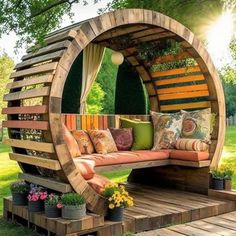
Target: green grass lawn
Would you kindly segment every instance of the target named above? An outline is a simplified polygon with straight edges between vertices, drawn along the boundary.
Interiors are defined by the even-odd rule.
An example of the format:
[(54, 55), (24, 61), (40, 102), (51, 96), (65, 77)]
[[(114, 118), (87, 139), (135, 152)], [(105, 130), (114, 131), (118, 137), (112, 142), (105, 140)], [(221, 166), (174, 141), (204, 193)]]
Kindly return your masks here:
[[(0, 147), (0, 216), (2, 215), (3, 201), (3, 197), (10, 195), (9, 185), (16, 180), (20, 169), (15, 161), (9, 160), (8, 156), (9, 148), (1, 144)], [(234, 168), (236, 173), (236, 125), (227, 129), (226, 139), (223, 153), (223, 157), (221, 160), (221, 164), (230, 164)], [(19, 234), (24, 235), (34, 235), (31, 231), (26, 230), (19, 226), (11, 224), (5, 221), (0, 218), (0, 236), (4, 235), (11, 236), (18, 236)], [(104, 175), (109, 178), (116, 182), (124, 182), (126, 179), (130, 171), (128, 170), (123, 170), (121, 171), (106, 173)], [(233, 177), (233, 188), (236, 188), (236, 174)]]

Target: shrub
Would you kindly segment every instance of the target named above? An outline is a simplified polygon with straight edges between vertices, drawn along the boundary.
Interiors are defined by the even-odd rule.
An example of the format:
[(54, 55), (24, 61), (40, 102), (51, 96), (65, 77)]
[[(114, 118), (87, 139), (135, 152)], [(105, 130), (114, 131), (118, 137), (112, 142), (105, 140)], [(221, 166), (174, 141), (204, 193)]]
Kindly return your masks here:
[(67, 194), (63, 194), (61, 198), (61, 201), (62, 205), (70, 205), (74, 206), (81, 205), (85, 203), (85, 198), (81, 195), (77, 193), (65, 193)]
[(224, 179), (224, 171), (218, 168), (212, 168), (210, 171), (210, 172), (212, 176), (212, 178), (217, 179)]
[(28, 184), (23, 181), (17, 181), (19, 182), (15, 182), (11, 184), (10, 189), (12, 193), (22, 193), (20, 194), (28, 193), (30, 189), (30, 186)]

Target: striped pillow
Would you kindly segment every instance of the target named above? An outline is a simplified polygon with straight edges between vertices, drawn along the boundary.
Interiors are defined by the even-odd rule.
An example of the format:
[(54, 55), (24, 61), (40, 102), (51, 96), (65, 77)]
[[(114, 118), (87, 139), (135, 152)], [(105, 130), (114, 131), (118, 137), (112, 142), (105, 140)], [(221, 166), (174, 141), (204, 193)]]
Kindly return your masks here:
[(201, 140), (199, 139), (181, 139), (181, 138), (176, 141), (176, 149), (180, 150), (197, 151), (208, 151), (209, 147), (210, 146)]

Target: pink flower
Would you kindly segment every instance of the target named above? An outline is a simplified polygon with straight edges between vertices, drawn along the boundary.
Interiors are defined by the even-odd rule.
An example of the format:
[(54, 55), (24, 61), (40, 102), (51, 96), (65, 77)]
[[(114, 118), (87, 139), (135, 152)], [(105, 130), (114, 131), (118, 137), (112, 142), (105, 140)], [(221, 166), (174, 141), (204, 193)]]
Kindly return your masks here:
[(59, 203), (55, 206), (60, 209), (64, 206), (60, 203)]
[(45, 200), (47, 197), (47, 192), (40, 192), (39, 195), (41, 200)]
[(39, 196), (35, 194), (34, 193), (31, 197), (31, 201), (35, 201), (39, 200)]

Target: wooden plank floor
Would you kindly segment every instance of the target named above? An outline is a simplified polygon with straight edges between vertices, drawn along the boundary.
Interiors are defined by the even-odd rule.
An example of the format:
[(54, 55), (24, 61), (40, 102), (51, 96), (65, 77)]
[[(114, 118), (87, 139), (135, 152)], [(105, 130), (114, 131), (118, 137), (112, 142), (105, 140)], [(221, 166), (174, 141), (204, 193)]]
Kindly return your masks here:
[(236, 211), (235, 211), (233, 212), (232, 212), (213, 217), (207, 218), (202, 220), (192, 221), (194, 222), (179, 225), (173, 226), (166, 228), (154, 230), (136, 234), (138, 236), (181, 236), (185, 235), (190, 236), (220, 236), (218, 235), (225, 236), (236, 236)]
[(161, 188), (162, 189), (133, 185), (128, 184), (126, 187), (132, 197), (134, 197), (135, 201), (134, 207), (125, 209), (125, 216), (124, 227), (125, 231), (140, 232), (165, 227), (172, 225), (185, 223), (230, 212), (235, 210), (235, 202), (227, 200), (222, 200), (209, 197), (204, 195), (181, 191)]

